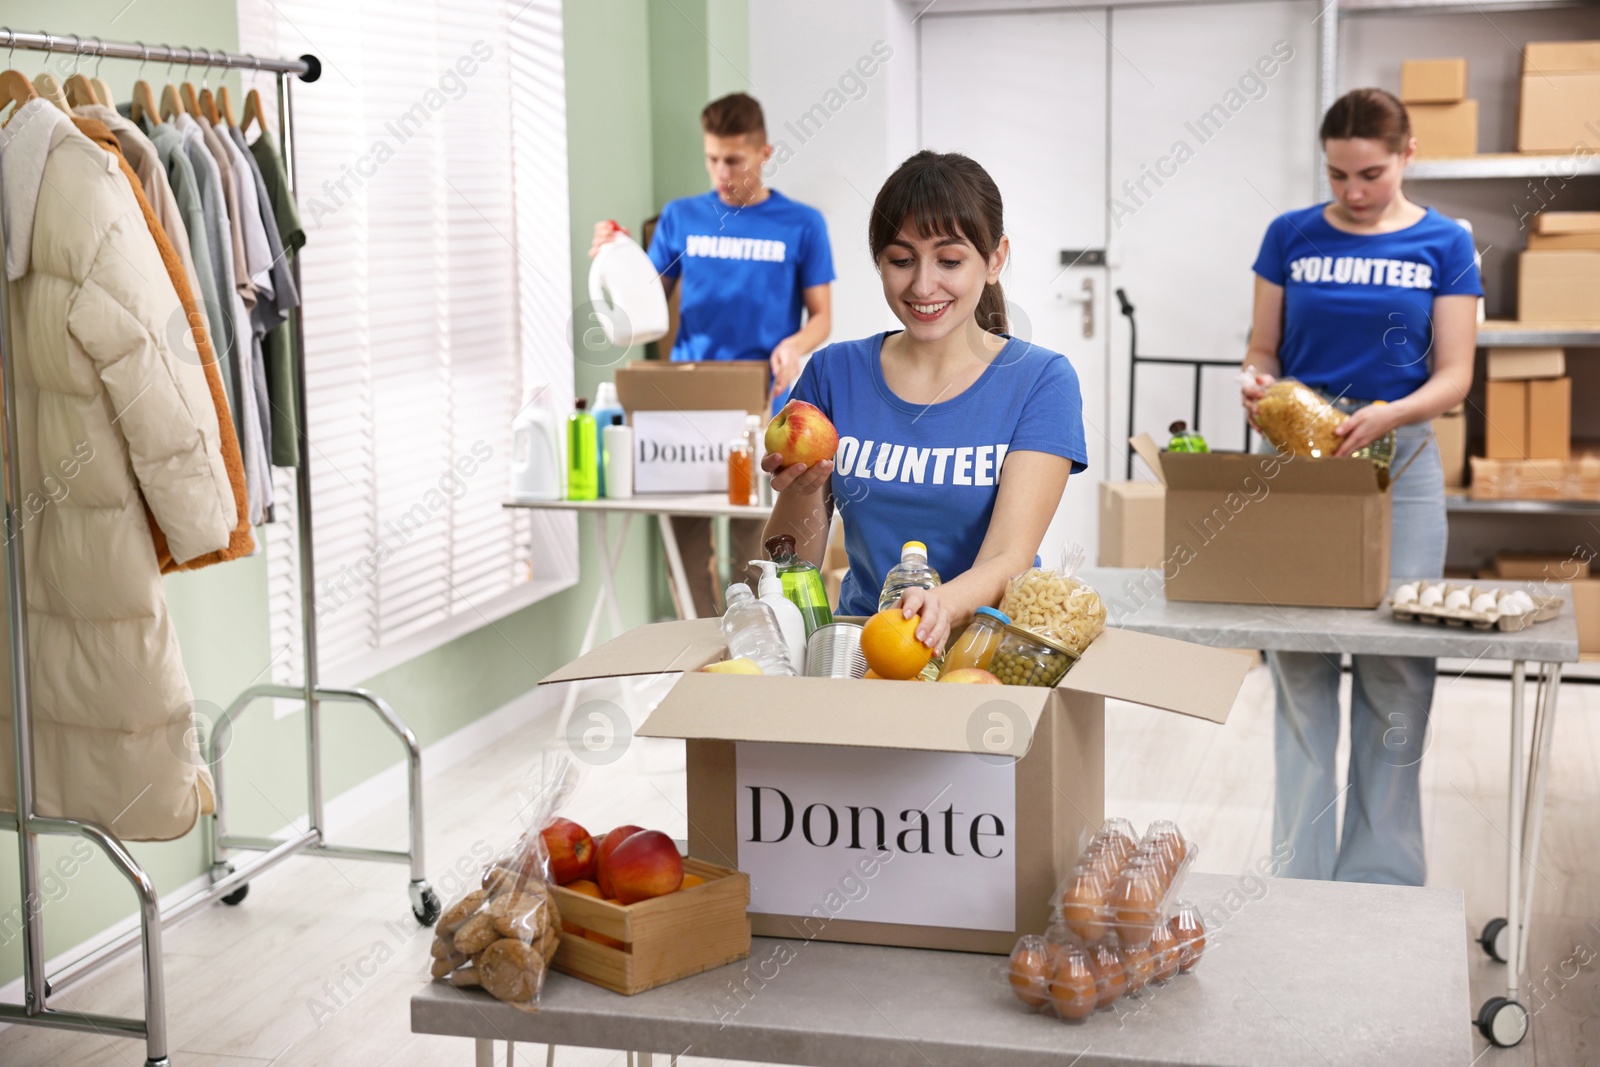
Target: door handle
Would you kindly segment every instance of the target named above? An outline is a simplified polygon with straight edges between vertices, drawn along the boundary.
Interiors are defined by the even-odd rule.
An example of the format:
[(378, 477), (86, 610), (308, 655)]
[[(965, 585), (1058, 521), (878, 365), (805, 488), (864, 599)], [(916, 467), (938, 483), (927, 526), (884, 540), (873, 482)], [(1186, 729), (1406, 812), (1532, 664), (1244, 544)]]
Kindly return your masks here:
[(1081, 306), (1082, 337), (1091, 339), (1094, 335), (1094, 319), (1095, 297), (1092, 277), (1084, 277), (1079, 291), (1059, 290), (1054, 294), (1057, 301), (1064, 303), (1077, 303)]

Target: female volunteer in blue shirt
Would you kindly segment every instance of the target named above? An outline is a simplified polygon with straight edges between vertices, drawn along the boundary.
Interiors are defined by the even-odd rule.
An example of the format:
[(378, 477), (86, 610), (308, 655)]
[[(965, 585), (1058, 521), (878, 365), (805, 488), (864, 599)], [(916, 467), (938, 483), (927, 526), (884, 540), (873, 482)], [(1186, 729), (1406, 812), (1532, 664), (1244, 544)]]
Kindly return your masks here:
[(930, 563), (946, 580), (937, 590), (908, 590), (901, 604), (905, 617), (921, 614), (917, 637), (935, 650), (981, 606), (999, 604), (1007, 578), (1031, 566), (1070, 475), (1086, 467), (1080, 393), (1075, 372), (1065, 357), (1006, 334), (1005, 305), (998, 279), (1009, 251), (998, 188), (984, 170), (967, 156), (921, 151), (904, 162), (881, 188), (870, 216), (869, 243), (887, 303), (905, 329), (826, 347), (815, 354), (796, 384), (792, 398), (816, 405), (832, 420), (841, 437), (836, 457), (810, 468), (771, 453), (764, 462), (778, 496), (766, 533), (793, 532), (800, 554), (820, 564), (834, 505), (842, 511), (850, 568), (841, 593), (841, 614), (871, 615), (883, 581), (907, 539), (926, 542)]
[[(1480, 286), (1470, 234), (1460, 223), (1408, 201), (1401, 189), (1402, 172), (1416, 150), (1404, 104), (1380, 88), (1346, 93), (1326, 114), (1320, 132), (1334, 201), (1281, 215), (1270, 224), (1257, 257), (1253, 329), (1246, 363), (1262, 373), (1242, 393), (1250, 412), (1275, 374), (1295, 377), (1351, 411), (1338, 455), (1345, 455), (1394, 430), (1398, 441), (1392, 467), (1391, 574), (1399, 578), (1440, 577), (1447, 535), (1441, 463), (1429, 420), (1461, 403), (1470, 388)], [(1340, 729), (1340, 657), (1275, 651), (1268, 656), (1276, 689), (1276, 794), (1273, 839), (1294, 849), (1284, 873), (1292, 877), (1423, 885), (1426, 876), (1418, 781), (1435, 681), (1434, 659), (1367, 655), (1352, 656), (1351, 749), (1342, 838), (1336, 841), (1335, 753)]]

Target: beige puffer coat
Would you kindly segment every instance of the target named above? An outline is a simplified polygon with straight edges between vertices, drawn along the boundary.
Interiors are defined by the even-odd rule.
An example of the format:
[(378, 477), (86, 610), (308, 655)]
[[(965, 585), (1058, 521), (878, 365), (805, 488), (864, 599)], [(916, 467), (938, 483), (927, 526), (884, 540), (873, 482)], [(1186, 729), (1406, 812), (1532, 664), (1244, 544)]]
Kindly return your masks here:
[[(228, 542), (236, 508), (220, 452), (217, 416), (201, 368), (184, 342), (186, 319), (138, 205), (116, 162), (47, 101), (33, 100), (19, 109), (0, 134), (0, 190), (4, 199), (8, 291), (4, 317), (11, 344), (23, 497), (20, 521), (28, 603), (36, 813), (93, 821), (126, 840), (165, 840), (184, 835), (211, 804), (211, 784), (194, 743), (191, 693), (167, 606), (140, 493), (163, 528), (179, 562), (222, 548)], [(4, 677), (0, 748), (0, 805), (15, 811), (9, 677)], [(9, 656), (0, 647), (0, 672), (9, 675)]]

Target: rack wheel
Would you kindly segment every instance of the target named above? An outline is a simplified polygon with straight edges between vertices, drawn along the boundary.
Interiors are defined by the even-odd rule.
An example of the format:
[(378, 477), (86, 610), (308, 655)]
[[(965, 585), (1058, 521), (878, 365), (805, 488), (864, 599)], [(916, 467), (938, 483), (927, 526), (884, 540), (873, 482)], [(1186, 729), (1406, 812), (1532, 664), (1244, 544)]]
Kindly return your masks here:
[(413, 913), (419, 924), (425, 927), (431, 927), (438, 919), (442, 913), (442, 905), (436, 892), (430, 887), (425, 887), (420, 890), (420, 903), (414, 903)]
[(1486, 1001), (1480, 1011), (1475, 1024), (1486, 1039), (1496, 1047), (1509, 1048), (1518, 1045), (1525, 1037), (1529, 1028), (1529, 1013), (1519, 1002), (1496, 996)]
[(249, 883), (245, 883), (232, 893), (226, 895), (220, 898), (225, 905), (236, 906), (245, 900), (249, 892)]
[(1486, 924), (1478, 940), (1485, 953), (1493, 959), (1502, 963), (1506, 962), (1509, 947), (1508, 922), (1503, 918), (1494, 918)]

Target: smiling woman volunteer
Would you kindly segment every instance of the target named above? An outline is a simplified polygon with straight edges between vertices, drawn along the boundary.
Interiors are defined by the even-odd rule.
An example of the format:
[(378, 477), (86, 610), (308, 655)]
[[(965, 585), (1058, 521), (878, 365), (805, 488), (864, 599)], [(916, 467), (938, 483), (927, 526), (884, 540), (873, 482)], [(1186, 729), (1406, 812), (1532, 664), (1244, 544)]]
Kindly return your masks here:
[(1085, 469), (1086, 457), (1078, 379), (1066, 357), (1008, 335), (999, 277), (1009, 252), (999, 191), (986, 171), (966, 156), (922, 151), (906, 160), (880, 189), (869, 220), (869, 245), (889, 308), (906, 328), (826, 347), (815, 354), (794, 388), (793, 398), (815, 404), (833, 421), (841, 437), (836, 459), (809, 468), (772, 453), (763, 460), (778, 496), (766, 533), (793, 533), (801, 556), (821, 563), (833, 506), (842, 512), (850, 567), (841, 591), (840, 614), (869, 615), (876, 611), (880, 586), (907, 539), (926, 542), (930, 563), (946, 580), (936, 590), (909, 589), (901, 602), (905, 617), (921, 614), (917, 637), (935, 650), (981, 606), (999, 604), (1007, 578), (1030, 567), (1071, 473)]
[[(1479, 282), (1471, 236), (1460, 224), (1405, 198), (1400, 179), (1416, 148), (1404, 104), (1383, 89), (1358, 89), (1331, 106), (1320, 130), (1334, 201), (1280, 215), (1268, 228), (1257, 259), (1253, 327), (1246, 363), (1262, 373), (1242, 393), (1250, 414), (1274, 375), (1293, 376), (1353, 413), (1340, 428), (1342, 457), (1395, 430), (1397, 451), (1392, 461), (1391, 575), (1399, 578), (1440, 577), (1447, 536), (1442, 469), (1429, 420), (1463, 401), (1471, 385)], [(1347, 793), (1336, 784), (1335, 755), (1340, 726), (1340, 657), (1274, 651), (1268, 655), (1277, 694), (1274, 843), (1287, 842), (1293, 849), (1286, 876), (1421, 885), (1426, 876), (1418, 781), (1436, 675), (1433, 658), (1352, 655), (1351, 746)], [(1336, 840), (1335, 804), (1344, 793), (1343, 839)]]

